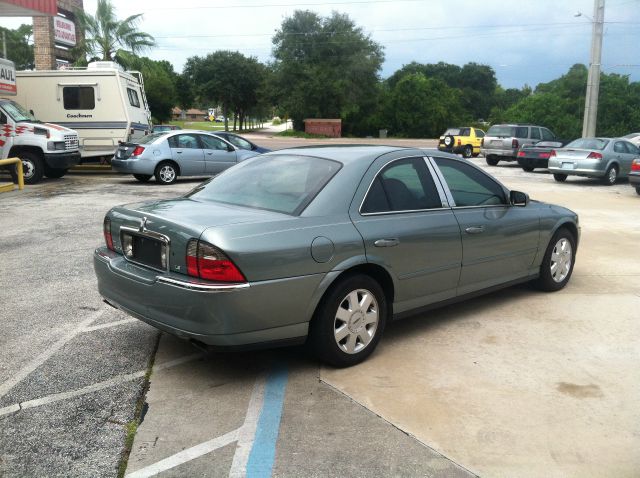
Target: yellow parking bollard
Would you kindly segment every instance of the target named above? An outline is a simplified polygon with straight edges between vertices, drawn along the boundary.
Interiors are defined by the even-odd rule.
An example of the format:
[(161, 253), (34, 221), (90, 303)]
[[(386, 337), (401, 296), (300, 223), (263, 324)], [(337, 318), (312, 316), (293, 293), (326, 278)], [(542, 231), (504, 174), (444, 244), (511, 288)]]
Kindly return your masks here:
[[(23, 165), (21, 159), (16, 157), (17, 158), (0, 159), (0, 166), (14, 164), (18, 165), (16, 168), (17, 172), (18, 186), (19, 190), (23, 190), (24, 188)], [(10, 183), (10, 185), (0, 185), (0, 192), (13, 190), (13, 183)]]

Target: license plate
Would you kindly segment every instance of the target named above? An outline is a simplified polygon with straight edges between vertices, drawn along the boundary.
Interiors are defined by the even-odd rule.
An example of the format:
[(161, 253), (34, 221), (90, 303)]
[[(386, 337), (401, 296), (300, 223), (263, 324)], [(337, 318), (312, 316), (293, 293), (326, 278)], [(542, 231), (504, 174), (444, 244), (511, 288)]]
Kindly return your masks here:
[(126, 257), (133, 262), (161, 270), (166, 270), (166, 244), (156, 239), (126, 232), (122, 234), (122, 243), (123, 251)]
[(562, 169), (573, 169), (574, 166), (573, 163), (567, 162), (563, 162), (562, 165)]
[(491, 144), (496, 145), (502, 145), (502, 141), (500, 140), (493, 140)]

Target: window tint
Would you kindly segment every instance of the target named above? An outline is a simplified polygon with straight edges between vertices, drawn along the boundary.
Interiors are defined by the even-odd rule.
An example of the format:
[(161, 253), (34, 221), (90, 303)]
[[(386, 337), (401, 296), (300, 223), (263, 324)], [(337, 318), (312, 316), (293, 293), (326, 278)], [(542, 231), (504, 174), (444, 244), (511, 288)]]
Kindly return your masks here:
[(0, 124), (7, 124), (7, 117), (4, 112), (0, 112)]
[(544, 140), (551, 141), (555, 139), (555, 135), (549, 130), (546, 128), (541, 128), (542, 135), (542, 139)]
[(135, 107), (140, 107), (140, 103), (138, 95), (136, 91), (130, 88), (127, 88), (127, 92), (129, 99), (130, 104)]
[(481, 138), (485, 136), (485, 132), (479, 129), (475, 129), (475, 131), (476, 137)]
[(197, 149), (201, 148), (200, 147), (196, 135), (186, 134), (171, 136), (168, 141), (171, 148)]
[(95, 97), (94, 88), (91, 86), (73, 86), (69, 87), (63, 87), (63, 100), (64, 108), (68, 110), (88, 110), (95, 109)]
[(614, 145), (614, 152), (619, 153), (627, 153), (627, 150), (623, 142), (616, 142)]
[(528, 138), (528, 127), (516, 127), (515, 130), (515, 137), (520, 138)]
[(640, 149), (633, 144), (628, 142), (626, 142), (624, 143), (629, 153), (637, 155), (640, 154)]
[(381, 171), (373, 182), (362, 207), (361, 212), (366, 213), (419, 210), (437, 208), (441, 208), (442, 204), (434, 182), (422, 158), (409, 158), (392, 162)]
[(457, 207), (507, 204), (505, 194), (502, 187), (488, 176), (474, 167), (460, 161), (444, 158), (435, 158), (435, 161), (443, 175), (447, 183)]
[(202, 140), (204, 150), (205, 149), (218, 150), (222, 150), (227, 151), (227, 144), (223, 141), (221, 139), (210, 136), (204, 135), (200, 135), (200, 139)]
[(470, 136), (470, 128), (463, 128), (460, 135), (463, 136)]
[(540, 131), (539, 128), (531, 128), (531, 139), (541, 139)]
[(237, 147), (247, 150), (252, 150), (252, 145), (246, 140), (240, 137), (232, 135), (228, 135), (226, 138), (228, 141)]

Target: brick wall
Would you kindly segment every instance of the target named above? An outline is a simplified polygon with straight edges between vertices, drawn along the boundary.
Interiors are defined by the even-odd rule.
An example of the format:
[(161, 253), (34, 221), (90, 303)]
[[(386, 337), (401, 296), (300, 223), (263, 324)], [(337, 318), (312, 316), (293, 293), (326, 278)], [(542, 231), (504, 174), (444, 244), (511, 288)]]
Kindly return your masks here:
[[(35, 66), (36, 70), (51, 69), (56, 69), (56, 58), (60, 58), (71, 62), (73, 58), (70, 51), (56, 47), (54, 43), (54, 36), (53, 17), (42, 17), (33, 17), (34, 45)], [(76, 9), (83, 9), (83, 0), (58, 0), (57, 5), (59, 10), (73, 14)], [(79, 42), (83, 36), (78, 28), (78, 23), (76, 18), (68, 18), (76, 24), (76, 37)]]

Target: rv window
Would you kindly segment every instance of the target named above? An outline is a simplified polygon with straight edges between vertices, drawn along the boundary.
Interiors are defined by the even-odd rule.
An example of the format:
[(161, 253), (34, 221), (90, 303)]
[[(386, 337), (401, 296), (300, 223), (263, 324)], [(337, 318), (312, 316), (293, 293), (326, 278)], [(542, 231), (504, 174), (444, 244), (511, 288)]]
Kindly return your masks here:
[(127, 91), (129, 99), (131, 105), (135, 107), (140, 107), (140, 103), (137, 92), (131, 88), (127, 88)]
[(72, 86), (68, 87), (63, 87), (63, 98), (64, 108), (68, 110), (88, 110), (95, 109), (95, 97), (94, 88), (91, 86)]

